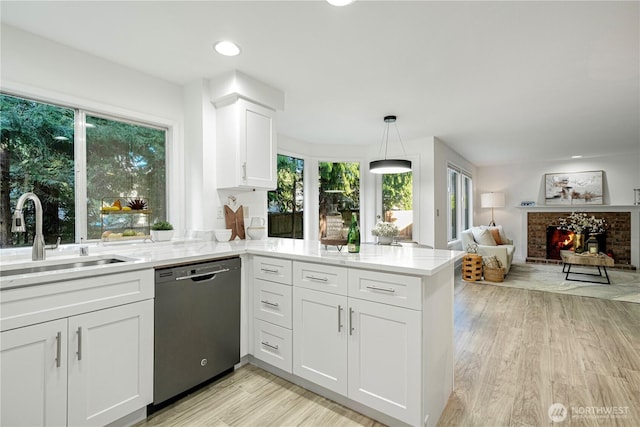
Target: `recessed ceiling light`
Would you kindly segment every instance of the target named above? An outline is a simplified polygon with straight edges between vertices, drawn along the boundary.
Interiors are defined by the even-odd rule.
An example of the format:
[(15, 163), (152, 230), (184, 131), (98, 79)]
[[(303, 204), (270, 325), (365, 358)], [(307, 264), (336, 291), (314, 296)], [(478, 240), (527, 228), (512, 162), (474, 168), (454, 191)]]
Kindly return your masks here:
[(573, 159), (576, 159), (584, 157), (581, 155), (574, 155), (570, 157)]
[(240, 48), (234, 43), (230, 41), (219, 41), (214, 46), (215, 50), (220, 54), (226, 56), (237, 56), (240, 52)]
[(334, 6), (345, 6), (350, 4), (354, 2), (356, 0), (327, 0), (328, 3)]

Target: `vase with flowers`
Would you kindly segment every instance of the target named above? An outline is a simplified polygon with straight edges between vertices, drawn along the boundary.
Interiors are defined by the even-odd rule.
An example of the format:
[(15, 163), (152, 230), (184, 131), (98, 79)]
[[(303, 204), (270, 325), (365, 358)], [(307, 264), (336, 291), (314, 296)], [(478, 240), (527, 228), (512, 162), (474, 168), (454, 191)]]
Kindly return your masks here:
[(585, 234), (598, 234), (606, 231), (607, 224), (605, 218), (597, 218), (584, 212), (573, 212), (567, 217), (563, 217), (559, 218), (559, 229), (566, 230), (574, 232), (574, 251), (581, 254), (584, 250), (585, 240)]
[(377, 236), (378, 244), (382, 244), (387, 245), (392, 243), (394, 238), (399, 234), (398, 228), (394, 223), (381, 221), (375, 224), (375, 226), (372, 231), (373, 236)]

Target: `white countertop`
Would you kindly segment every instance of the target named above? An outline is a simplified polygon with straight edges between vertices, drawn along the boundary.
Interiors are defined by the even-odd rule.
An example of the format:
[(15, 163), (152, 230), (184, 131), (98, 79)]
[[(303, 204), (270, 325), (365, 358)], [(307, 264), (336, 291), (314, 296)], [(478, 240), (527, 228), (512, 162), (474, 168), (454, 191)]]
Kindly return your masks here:
[(4, 273), (12, 269), (97, 258), (109, 255), (134, 259), (129, 261), (112, 264), (6, 276), (0, 277), (0, 290), (6, 290), (12, 288), (36, 285), (45, 282), (68, 280), (89, 276), (116, 273), (146, 268), (151, 268), (240, 255), (247, 253), (266, 256), (272, 256), (310, 262), (315, 262), (389, 272), (426, 276), (433, 275), (463, 256), (465, 252), (444, 250), (365, 244), (361, 245), (361, 252), (357, 254), (349, 254), (345, 246), (340, 252), (336, 247), (325, 248), (319, 241), (290, 239), (269, 238), (264, 240), (238, 240), (231, 242), (196, 241), (192, 240), (150, 243), (144, 242), (103, 246), (90, 246), (90, 257), (79, 257), (76, 245), (70, 245), (59, 251), (47, 251), (47, 261), (31, 261), (31, 249), (3, 250), (0, 268)]

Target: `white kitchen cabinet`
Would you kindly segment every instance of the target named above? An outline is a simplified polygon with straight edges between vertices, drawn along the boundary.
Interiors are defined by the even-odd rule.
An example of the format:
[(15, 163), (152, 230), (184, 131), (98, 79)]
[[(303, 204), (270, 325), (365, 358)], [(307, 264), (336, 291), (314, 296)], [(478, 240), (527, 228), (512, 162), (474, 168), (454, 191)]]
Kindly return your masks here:
[(153, 300), (144, 301), (2, 332), (2, 425), (13, 426), (101, 426), (117, 420), (150, 403), (152, 398)]
[(259, 256), (253, 256), (251, 267), (253, 311), (252, 320), (253, 324), (252, 353), (253, 357), (289, 373), (292, 371), (292, 261), (279, 258)]
[(295, 286), (293, 292), (293, 349), (293, 373), (314, 383), (343, 395), (347, 395), (347, 339), (348, 335), (346, 313), (348, 309), (346, 296), (317, 291)]
[(153, 312), (154, 278), (152, 268), (54, 281), (2, 291), (0, 318), (2, 408), (1, 425), (56, 426), (103, 426), (144, 409), (152, 400), (153, 372)]
[(421, 313), (417, 311), (349, 297), (348, 397), (365, 405), (412, 425), (420, 425), (421, 402), (420, 398), (421, 380)]
[(257, 318), (254, 319), (253, 348), (253, 356), (258, 359), (263, 361), (286, 372), (292, 373), (292, 333), (291, 329), (278, 326), (261, 320)]
[[(345, 295), (347, 288), (347, 270), (341, 267), (325, 266), (294, 262), (293, 317), (293, 374), (409, 424), (419, 425), (422, 411), (420, 397), (422, 368), (421, 325), (422, 316), (420, 311), (393, 305), (389, 303), (405, 302), (404, 290), (408, 284), (420, 287), (420, 282), (409, 276), (392, 275), (378, 272), (373, 276), (366, 270), (348, 269), (348, 282), (349, 296)], [(315, 280), (305, 280), (311, 273), (297, 274), (305, 271), (314, 271)], [(419, 293), (417, 301), (410, 304), (420, 306)], [(357, 283), (364, 283), (364, 293)], [(341, 277), (336, 282), (330, 277)], [(333, 281), (335, 285), (328, 286)]]
[(277, 185), (276, 165), (277, 157), (277, 151), (275, 111), (238, 97), (233, 103), (217, 106), (216, 119), (216, 127), (217, 187), (223, 189), (259, 189), (274, 190)]
[(152, 398), (153, 356), (153, 299), (140, 302), (111, 308), (69, 318), (69, 340), (68, 393), (69, 399), (68, 426), (102, 426), (129, 414), (151, 402)]
[(67, 424), (67, 319), (61, 319), (7, 331), (0, 334), (1, 345), (0, 368), (0, 387), (1, 393), (0, 426), (63, 426)]

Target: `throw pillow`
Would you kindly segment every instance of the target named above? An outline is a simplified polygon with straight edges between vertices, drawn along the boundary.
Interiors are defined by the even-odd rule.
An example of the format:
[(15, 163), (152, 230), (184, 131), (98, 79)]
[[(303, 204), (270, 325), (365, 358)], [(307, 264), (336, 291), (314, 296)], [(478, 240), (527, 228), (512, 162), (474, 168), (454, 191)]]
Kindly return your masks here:
[(491, 227), (487, 230), (489, 230), (491, 234), (495, 241), (496, 245), (500, 245), (504, 244), (504, 243), (500, 235), (499, 229), (496, 227)]
[(474, 239), (479, 245), (490, 246), (496, 246), (496, 242), (493, 237), (490, 231), (485, 228), (481, 228), (475, 227), (471, 229)]

